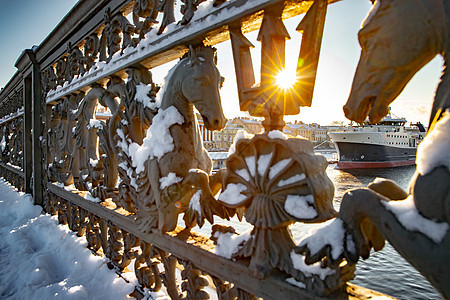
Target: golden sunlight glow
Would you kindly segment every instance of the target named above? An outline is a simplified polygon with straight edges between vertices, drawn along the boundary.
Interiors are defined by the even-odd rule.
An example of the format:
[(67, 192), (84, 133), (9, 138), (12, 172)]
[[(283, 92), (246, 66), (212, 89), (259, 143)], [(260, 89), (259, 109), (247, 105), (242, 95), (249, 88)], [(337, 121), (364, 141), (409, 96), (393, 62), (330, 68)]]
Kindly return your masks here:
[(295, 72), (289, 72), (286, 70), (281, 70), (276, 76), (276, 85), (283, 89), (288, 89), (292, 87), (295, 83), (296, 81), (296, 77)]

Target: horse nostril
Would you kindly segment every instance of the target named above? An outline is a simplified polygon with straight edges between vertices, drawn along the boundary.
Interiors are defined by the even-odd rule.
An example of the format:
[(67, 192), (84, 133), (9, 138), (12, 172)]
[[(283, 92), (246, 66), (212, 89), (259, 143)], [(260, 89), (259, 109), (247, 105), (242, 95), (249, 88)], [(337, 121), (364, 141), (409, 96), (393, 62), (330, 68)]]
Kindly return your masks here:
[(221, 124), (220, 123), (218, 119), (214, 119), (213, 124), (216, 128), (217, 127)]

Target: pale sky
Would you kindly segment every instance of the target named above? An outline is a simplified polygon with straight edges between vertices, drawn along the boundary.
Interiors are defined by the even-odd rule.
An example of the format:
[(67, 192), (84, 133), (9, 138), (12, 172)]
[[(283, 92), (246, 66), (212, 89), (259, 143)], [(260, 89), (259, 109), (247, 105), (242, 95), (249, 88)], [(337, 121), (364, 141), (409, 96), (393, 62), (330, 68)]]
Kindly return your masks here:
[[(346, 120), (342, 111), (342, 107), (345, 103), (349, 94), (354, 72), (358, 61), (360, 48), (357, 39), (357, 33), (361, 24), (371, 7), (370, 0), (343, 0), (328, 6), (328, 9), (312, 107), (308, 108), (302, 108), (300, 115), (284, 118), (289, 121), (296, 119), (309, 123), (315, 122), (326, 125), (335, 120)], [(15, 72), (14, 63), (23, 50), (39, 44), (51, 31), (76, 2), (75, 0), (0, 0), (0, 39), (3, 43), (0, 49), (0, 87), (4, 86)], [(393, 114), (413, 122), (420, 121), (427, 125), (432, 102), (441, 73), (443, 61), (441, 57), (437, 57), (415, 76), (395, 102), (391, 105)], [(226, 117), (231, 118), (239, 114), (236, 84), (230, 43), (226, 42), (215, 46), (218, 50), (219, 70), (226, 80), (221, 92), (224, 110)], [(285, 21), (291, 38), (287, 45), (286, 55), (287, 67), (296, 65), (302, 35), (294, 30), (303, 16), (299, 16)], [(256, 47), (252, 52), (256, 77), (259, 78), (259, 44), (256, 40), (257, 31), (247, 36)], [(164, 77), (168, 67), (164, 67), (153, 70), (154, 79), (157, 84)]]

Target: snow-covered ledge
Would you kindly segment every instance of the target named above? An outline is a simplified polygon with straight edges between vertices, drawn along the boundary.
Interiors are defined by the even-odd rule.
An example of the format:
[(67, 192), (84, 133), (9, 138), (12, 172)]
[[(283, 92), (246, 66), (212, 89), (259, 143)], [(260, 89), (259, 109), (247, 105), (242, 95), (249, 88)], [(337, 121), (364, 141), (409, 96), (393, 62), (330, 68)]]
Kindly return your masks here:
[(15, 112), (3, 117), (3, 118), (0, 119), (0, 125), (8, 122), (15, 119), (16, 118), (23, 116), (24, 112), (24, 108), (22, 107)]

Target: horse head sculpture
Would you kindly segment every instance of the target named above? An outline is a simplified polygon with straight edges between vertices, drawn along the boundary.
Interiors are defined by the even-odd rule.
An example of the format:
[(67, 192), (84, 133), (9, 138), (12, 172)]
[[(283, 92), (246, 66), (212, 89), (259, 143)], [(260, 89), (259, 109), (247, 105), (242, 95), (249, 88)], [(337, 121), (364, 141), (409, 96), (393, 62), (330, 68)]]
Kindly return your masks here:
[(193, 51), (192, 46), (188, 56), (189, 62), (192, 66), (197, 65), (197, 67), (192, 69), (193, 73), (188, 79), (183, 82), (182, 89), (183, 93), (194, 105), (199, 111), (202, 116), (206, 128), (212, 130), (220, 130), (224, 128), (226, 123), (226, 118), (224, 117), (220, 100), (219, 90), (222, 86), (224, 79), (220, 74), (216, 66), (217, 60), (214, 50), (210, 47), (200, 48), (202, 50)]
[(401, 92), (413, 76), (417, 72), (438, 54), (444, 54), (446, 46), (445, 42), (446, 26), (444, 9), (442, 0), (402, 0), (398, 1), (386, 0), (376, 0), (370, 14), (363, 23), (358, 35), (361, 48), (361, 54), (352, 86), (350, 95), (344, 109), (345, 114), (348, 119), (361, 123), (369, 116), (371, 122), (375, 123), (381, 120), (388, 112), (388, 106)]
[[(222, 86), (224, 78), (220, 76), (220, 74), (216, 66), (217, 59), (216, 58), (215, 49), (211, 47), (203, 47), (195, 48), (191, 46), (187, 54), (173, 70), (168, 86), (173, 87), (177, 86), (176, 91), (176, 95), (165, 94), (161, 106), (163, 108), (173, 105), (180, 106), (180, 99), (195, 106), (200, 113), (203, 119), (206, 128), (210, 130), (220, 130), (224, 128), (226, 123), (226, 119), (223, 113), (220, 98), (219, 90)], [(184, 109), (179, 107), (178, 110), (183, 114)]]

